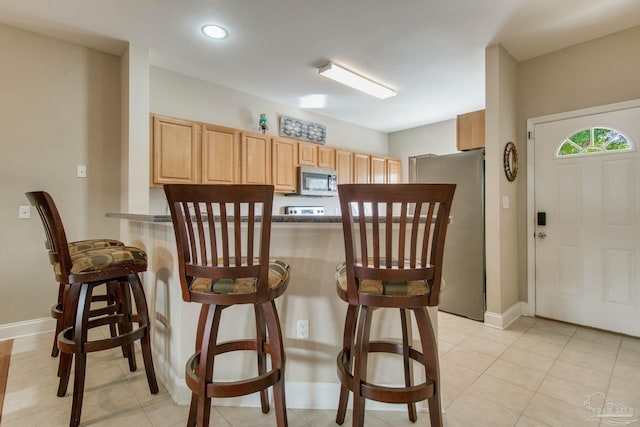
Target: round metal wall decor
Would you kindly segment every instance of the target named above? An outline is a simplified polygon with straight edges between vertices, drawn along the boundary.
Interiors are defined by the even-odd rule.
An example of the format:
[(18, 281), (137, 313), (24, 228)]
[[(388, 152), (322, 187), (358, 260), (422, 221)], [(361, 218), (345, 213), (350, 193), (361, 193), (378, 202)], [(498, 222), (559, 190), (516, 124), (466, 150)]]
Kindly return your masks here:
[(508, 181), (513, 182), (516, 178), (518, 170), (518, 158), (516, 146), (513, 142), (508, 142), (505, 146), (504, 150), (503, 159), (504, 169), (506, 177)]

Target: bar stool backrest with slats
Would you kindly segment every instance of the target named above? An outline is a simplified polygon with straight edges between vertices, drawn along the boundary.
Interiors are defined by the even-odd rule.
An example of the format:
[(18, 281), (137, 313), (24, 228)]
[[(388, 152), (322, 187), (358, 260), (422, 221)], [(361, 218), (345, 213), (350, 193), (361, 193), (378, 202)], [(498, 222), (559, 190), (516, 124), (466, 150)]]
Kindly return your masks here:
[[(442, 279), (442, 265), (445, 239), (455, 184), (345, 184), (338, 187), (340, 200), (345, 246), (345, 262), (337, 266), (336, 281), (338, 296), (349, 304), (345, 324), (343, 348), (338, 358), (338, 369), (342, 387), (337, 422), (343, 424), (349, 390), (354, 393), (353, 425), (363, 426), (365, 398), (391, 403), (407, 403), (411, 421), (416, 419), (415, 402), (428, 399), (432, 425), (441, 425), (437, 352), (435, 338), (426, 307), (438, 305)], [(404, 355), (406, 389), (383, 387), (365, 382), (367, 353), (378, 351)], [(380, 307), (400, 308), (402, 322), (403, 344), (378, 341), (369, 343), (369, 329), (373, 310)], [(413, 348), (410, 341), (410, 321), (407, 316), (407, 310), (414, 311), (421, 339), (422, 353)], [(411, 360), (415, 360), (425, 365), (427, 382), (417, 386), (411, 386)]]
[[(177, 245), (179, 274), (183, 301), (202, 303), (196, 337), (196, 353), (187, 361), (186, 381), (193, 394), (188, 425), (209, 425), (211, 398), (238, 396), (260, 391), (263, 412), (269, 412), (267, 388), (273, 386), (278, 426), (286, 425), (286, 413), (284, 391), (284, 352), (280, 327), (274, 300), (286, 290), (289, 279), (289, 267), (285, 262), (269, 259), (273, 195), (273, 185), (205, 185), (169, 184), (164, 186), (173, 222)], [(217, 336), (222, 310), (237, 304), (253, 304), (257, 331), (255, 341), (246, 339), (217, 344)], [(254, 350), (258, 356), (258, 377), (233, 382), (213, 381), (214, 359), (216, 355), (237, 350)], [(266, 369), (266, 353), (271, 355), (271, 371)]]
[[(58, 373), (60, 380), (57, 394), (61, 397), (65, 395), (70, 377), (72, 362), (75, 362), (74, 381), (70, 426), (77, 426), (80, 421), (88, 353), (122, 347), (123, 353), (129, 360), (130, 371), (137, 370), (133, 343), (140, 339), (147, 379), (152, 395), (159, 391), (153, 365), (149, 330), (150, 326), (146, 298), (138, 274), (147, 270), (146, 253), (141, 249), (129, 246), (100, 244), (96, 248), (79, 251), (72, 255), (60, 214), (51, 196), (42, 190), (26, 193), (27, 198), (36, 209), (44, 227), (50, 262), (53, 266), (56, 281), (64, 288), (63, 305), (63, 328), (58, 335), (57, 342), (61, 353)], [(92, 308), (94, 288), (102, 285), (110, 287), (114, 300), (104, 307)], [(99, 339), (99, 334), (89, 334), (89, 329), (109, 324), (112, 334), (109, 338)], [(135, 313), (131, 304), (131, 293), (135, 303)]]

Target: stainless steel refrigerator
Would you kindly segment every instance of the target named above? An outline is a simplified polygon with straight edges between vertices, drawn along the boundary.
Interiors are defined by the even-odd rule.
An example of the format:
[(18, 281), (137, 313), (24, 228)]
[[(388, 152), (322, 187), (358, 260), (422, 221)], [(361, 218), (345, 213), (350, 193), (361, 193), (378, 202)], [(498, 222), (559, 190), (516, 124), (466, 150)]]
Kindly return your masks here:
[(447, 231), (443, 264), (443, 277), (447, 286), (441, 296), (439, 310), (482, 321), (485, 309), (485, 254), (484, 221), (484, 148), (447, 155), (424, 155), (409, 158), (409, 182), (430, 183), (453, 183), (457, 184), (450, 215), (450, 223)]

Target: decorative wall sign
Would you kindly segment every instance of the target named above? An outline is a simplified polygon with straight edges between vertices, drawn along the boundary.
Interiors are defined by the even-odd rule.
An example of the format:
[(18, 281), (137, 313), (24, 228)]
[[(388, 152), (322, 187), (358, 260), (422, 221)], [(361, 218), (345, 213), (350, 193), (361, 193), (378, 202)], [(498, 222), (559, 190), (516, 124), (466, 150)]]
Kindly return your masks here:
[(280, 117), (280, 136), (306, 141), (324, 145), (326, 141), (326, 127), (322, 125), (282, 115)]

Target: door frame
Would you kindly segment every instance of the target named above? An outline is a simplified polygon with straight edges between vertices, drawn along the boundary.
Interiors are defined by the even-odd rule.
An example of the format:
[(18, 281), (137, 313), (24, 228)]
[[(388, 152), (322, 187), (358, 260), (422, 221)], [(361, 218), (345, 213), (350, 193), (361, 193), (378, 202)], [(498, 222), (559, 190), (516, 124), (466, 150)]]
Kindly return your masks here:
[(523, 303), (522, 310), (522, 314), (528, 316), (535, 316), (536, 312), (536, 280), (535, 276), (536, 262), (535, 229), (536, 231), (535, 214), (535, 149), (534, 145), (535, 141), (535, 126), (544, 123), (575, 118), (583, 116), (598, 114), (640, 107), (640, 99), (639, 99), (593, 107), (536, 117), (527, 119), (527, 174), (526, 178), (527, 188), (527, 296), (527, 303)]

